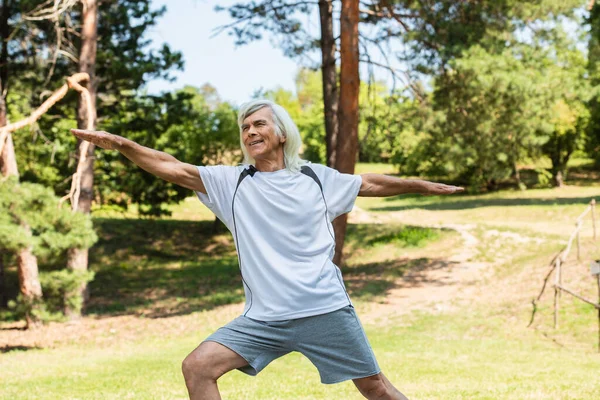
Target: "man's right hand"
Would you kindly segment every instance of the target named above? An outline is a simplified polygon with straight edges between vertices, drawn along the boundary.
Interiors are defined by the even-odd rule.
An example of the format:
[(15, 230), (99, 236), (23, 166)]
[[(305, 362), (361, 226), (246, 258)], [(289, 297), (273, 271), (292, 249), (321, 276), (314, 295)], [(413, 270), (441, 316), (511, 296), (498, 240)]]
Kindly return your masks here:
[(79, 129), (71, 129), (71, 133), (77, 137), (81, 139), (92, 143), (102, 148), (111, 150), (113, 149), (117, 149), (120, 144), (120, 137), (104, 131), (85, 130)]

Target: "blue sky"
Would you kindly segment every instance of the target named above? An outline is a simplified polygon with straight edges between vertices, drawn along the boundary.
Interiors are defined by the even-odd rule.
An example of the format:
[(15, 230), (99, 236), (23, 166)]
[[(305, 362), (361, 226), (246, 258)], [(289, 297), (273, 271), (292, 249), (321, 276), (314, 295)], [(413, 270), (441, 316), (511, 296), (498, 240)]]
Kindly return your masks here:
[(224, 33), (212, 38), (214, 28), (231, 22), (226, 12), (213, 12), (216, 3), (224, 6), (234, 1), (194, 0), (157, 0), (152, 3), (155, 9), (165, 4), (168, 10), (153, 30), (150, 36), (156, 44), (167, 43), (173, 50), (182, 51), (185, 62), (185, 71), (176, 73), (177, 80), (173, 83), (158, 80), (149, 83), (148, 90), (152, 93), (180, 88), (186, 85), (201, 86), (207, 82), (215, 87), (222, 98), (237, 105), (250, 99), (251, 95), (258, 89), (270, 89), (280, 86), (288, 90), (294, 90), (294, 77), (298, 69), (297, 63), (285, 57), (282, 52), (266, 40), (235, 48), (233, 38)]

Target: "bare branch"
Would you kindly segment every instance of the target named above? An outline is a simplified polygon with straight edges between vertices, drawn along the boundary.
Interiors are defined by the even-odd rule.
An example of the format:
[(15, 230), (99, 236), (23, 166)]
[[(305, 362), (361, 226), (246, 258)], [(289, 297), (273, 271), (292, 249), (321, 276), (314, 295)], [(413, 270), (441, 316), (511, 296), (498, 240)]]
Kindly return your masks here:
[[(28, 117), (15, 123), (0, 127), (0, 155), (9, 134), (19, 129), (32, 124), (40, 118), (44, 114), (55, 104), (65, 96), (70, 88), (80, 92), (86, 102), (87, 116), (87, 129), (93, 129), (93, 122), (91, 97), (88, 90), (79, 83), (90, 80), (88, 73), (77, 73), (66, 79), (67, 83), (57, 90), (39, 107)], [(76, 172), (74, 173), (70, 192), (59, 201), (59, 206), (67, 199), (71, 199), (71, 203), (73, 211), (77, 210), (79, 199), (81, 183), (81, 177), (84, 163), (87, 157), (87, 152), (89, 148), (89, 142), (85, 142), (80, 147), (80, 153), (79, 160)]]
[(577, 298), (587, 303), (600, 310), (600, 304), (594, 302), (584, 297), (579, 295), (568, 289), (559, 285), (553, 285), (557, 288), (568, 293)]
[[(53, 20), (57, 19), (61, 14), (70, 9), (80, 1), (78, 0), (49, 0), (40, 5), (30, 12), (22, 16), (22, 20), (34, 21), (49, 20)], [(45, 7), (52, 2), (55, 3), (51, 6)]]
[[(87, 160), (87, 153), (89, 149), (90, 142), (85, 141), (80, 147), (79, 159), (76, 171), (73, 175), (72, 185), (69, 194), (63, 197), (59, 202), (59, 207), (67, 198), (71, 199), (72, 210), (75, 212), (78, 208), (81, 186), (81, 179), (86, 160)], [(71, 87), (80, 93), (83, 97), (86, 104), (87, 118), (87, 123), (86, 130), (94, 130), (94, 119), (92, 114), (93, 106), (91, 97), (88, 90), (75, 81), (71, 81)]]
[(406, 32), (409, 32), (410, 30), (403, 20), (401, 20), (399, 15), (395, 14), (394, 10), (392, 5), (390, 5), (389, 1), (385, 0), (383, 1), (382, 1), (390, 16), (394, 19), (404, 28)]
[[(245, 21), (251, 20), (257, 16), (253, 13), (249, 13), (251, 14), (243, 18), (237, 20), (229, 24), (223, 25), (212, 30), (214, 33), (210, 36), (211, 38), (216, 36), (224, 31), (237, 25)], [(288, 8), (292, 8), (296, 7), (300, 5), (318, 5), (318, 2), (314, 1), (301, 1), (291, 4), (283, 4), (279, 6), (273, 6), (265, 10), (265, 12), (272, 12), (276, 13), (280, 10)]]

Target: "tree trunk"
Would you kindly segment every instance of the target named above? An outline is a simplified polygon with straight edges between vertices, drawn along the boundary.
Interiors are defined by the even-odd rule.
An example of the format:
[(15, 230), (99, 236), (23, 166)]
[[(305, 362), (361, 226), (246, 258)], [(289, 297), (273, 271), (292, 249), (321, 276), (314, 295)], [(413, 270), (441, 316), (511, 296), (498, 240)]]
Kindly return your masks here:
[[(11, 165), (9, 158), (11, 150), (14, 155), (14, 149), (11, 136), (9, 135), (5, 146), (0, 157), (0, 173), (2, 177), (9, 176), (9, 169), (7, 166)], [(3, 254), (0, 254), (0, 307), (6, 307), (7, 303), (6, 291), (4, 258)], [(0, 127), (7, 125), (7, 113), (6, 106), (3, 95), (3, 88), (2, 83), (3, 81), (0, 77)], [(16, 174), (18, 175), (18, 170), (16, 170)], [(10, 138), (10, 143), (7, 142)], [(0, 66), (2, 65), (0, 60)]]
[(564, 186), (564, 181), (566, 173), (566, 166), (568, 158), (563, 158), (557, 150), (557, 154), (551, 156), (552, 167), (551, 170), (554, 182), (556, 187), (560, 188)]
[(322, 79), (326, 141), (326, 162), (329, 167), (335, 167), (337, 137), (339, 128), (338, 119), (338, 104), (339, 100), (337, 87), (336, 54), (336, 47), (333, 29), (333, 17), (332, 13), (333, 5), (331, 0), (319, 0), (319, 8), (321, 35), (322, 71)]
[[(42, 296), (42, 292), (41, 285), (39, 281), (39, 275), (37, 259), (33, 254), (33, 249), (30, 245), (30, 247), (20, 250), (17, 255), (18, 271), (20, 293), (23, 297), (24, 301), (31, 306), (26, 314), (26, 323), (28, 329), (39, 325), (39, 321), (35, 315), (29, 311), (34, 311), (37, 306), (37, 302), (41, 300)], [(24, 227), (27, 231), (31, 231), (28, 226), (24, 224)]]
[[(83, 0), (82, 23), (79, 72), (89, 73), (90, 78), (87, 87), (91, 97), (93, 122), (91, 129), (95, 129), (96, 123), (96, 102), (97, 82), (95, 76), (95, 72), (97, 37), (97, 0)], [(87, 160), (81, 178), (81, 189), (78, 210), (89, 215), (93, 198), (93, 189), (94, 145), (90, 144), (87, 155)], [(88, 249), (73, 248), (68, 251), (68, 268), (72, 270), (88, 270)], [(80, 95), (77, 112), (77, 123), (79, 129), (90, 129), (87, 119), (88, 112), (86, 103)], [(84, 300), (84, 306), (88, 296), (87, 283), (83, 283), (81, 289), (81, 294)], [(79, 149), (84, 143), (79, 139), (77, 153), (79, 155)], [(71, 318), (78, 315), (71, 314)]]
[(519, 188), (522, 188), (523, 186), (520, 174), (517, 163), (515, 162), (513, 162), (513, 172), (515, 180)]
[[(0, 171), (3, 177), (12, 176), (19, 176), (16, 160), (14, 146), (11, 134), (8, 134), (2, 153), (0, 156)], [(2, 123), (2, 118), (0, 115), (0, 126), (7, 125), (4, 123)], [(0, 113), (2, 113), (1, 109)]]
[[(9, 0), (2, 1), (2, 7), (0, 13), (0, 127), (4, 126), (8, 124), (6, 100), (8, 75), (8, 37), (10, 33), (9, 23), (8, 25), (11, 3)], [(12, 138), (10, 133), (6, 140), (4, 148), (0, 157), (0, 171), (3, 177), (10, 176), (18, 176), (18, 172)]]
[[(341, 38), (341, 66), (339, 112), (339, 133), (336, 147), (338, 155), (345, 155), (336, 158), (335, 168), (342, 173), (354, 174), (358, 144), (358, 107), (360, 78), (359, 73), (359, 54), (358, 39), (359, 5), (358, 0), (343, 0), (340, 20)], [(341, 266), (343, 261), (342, 253), (347, 223), (347, 214), (337, 218), (334, 222), (334, 230), (336, 238), (336, 247), (334, 261), (336, 265)]]
[(5, 308), (7, 305), (8, 299), (6, 293), (5, 273), (4, 270), (4, 254), (0, 252), (0, 308)]
[(564, 186), (564, 181), (563, 174), (561, 170), (557, 170), (554, 175), (554, 179), (556, 187), (561, 188)]
[[(7, 125), (7, 109), (5, 101), (5, 86), (7, 81), (8, 71), (8, 65), (7, 61), (8, 57), (7, 38), (9, 34), (8, 18), (9, 16), (9, 0), (2, 1), (2, 8), (0, 12), (0, 127)], [(18, 176), (18, 171), (14, 154), (14, 148), (11, 135), (9, 135), (6, 140), (2, 154), (0, 154), (0, 173), (3, 178), (10, 175)], [(7, 303), (4, 264), (4, 257), (0, 253), (0, 307), (5, 307)]]

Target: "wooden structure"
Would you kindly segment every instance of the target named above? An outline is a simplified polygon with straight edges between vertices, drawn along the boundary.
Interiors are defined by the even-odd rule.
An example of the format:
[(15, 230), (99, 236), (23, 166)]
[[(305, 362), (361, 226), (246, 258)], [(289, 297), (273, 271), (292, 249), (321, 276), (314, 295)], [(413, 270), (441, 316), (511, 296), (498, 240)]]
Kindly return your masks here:
[(596, 202), (594, 198), (576, 220), (575, 229), (570, 236), (566, 247), (559, 252), (550, 263), (550, 269), (544, 280), (542, 288), (539, 294), (532, 302), (533, 306), (533, 310), (529, 326), (533, 323), (537, 309), (537, 302), (541, 299), (550, 277), (554, 272), (554, 328), (558, 329), (559, 323), (560, 295), (564, 292), (596, 308), (598, 312), (598, 349), (600, 353), (600, 260), (592, 262), (590, 271), (597, 281), (598, 287), (598, 302), (593, 301), (564, 286), (562, 282), (562, 266), (565, 263), (570, 252), (574, 241), (576, 242), (577, 252), (577, 260), (581, 261), (581, 255), (580, 234), (582, 229), (584, 216), (585, 218), (591, 212), (594, 242), (597, 238), (596, 225)]

